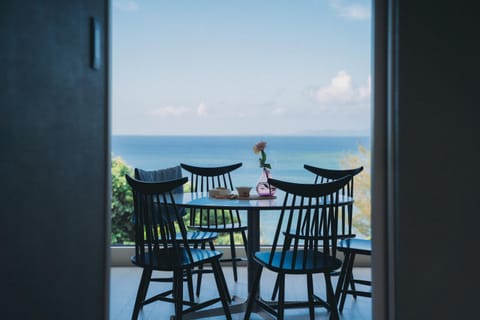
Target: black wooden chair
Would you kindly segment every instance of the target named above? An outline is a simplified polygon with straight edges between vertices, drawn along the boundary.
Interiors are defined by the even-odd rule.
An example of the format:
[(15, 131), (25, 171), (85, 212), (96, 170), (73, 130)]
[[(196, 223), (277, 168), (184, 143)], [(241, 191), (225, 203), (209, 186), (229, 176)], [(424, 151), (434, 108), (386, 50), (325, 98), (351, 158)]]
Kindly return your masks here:
[(344, 260), (337, 285), (336, 293), (336, 298), (339, 304), (339, 309), (342, 313), (346, 297), (349, 294), (353, 296), (356, 300), (356, 296), (371, 297), (371, 290), (362, 290), (356, 287), (356, 284), (371, 287), (371, 280), (354, 278), (353, 273), (353, 268), (355, 261), (355, 257), (358, 255), (364, 255), (371, 256), (372, 249), (371, 248), (371, 240), (363, 239), (350, 238), (341, 240), (338, 245), (338, 250), (344, 253)]
[[(330, 312), (330, 319), (338, 319), (337, 301), (331, 280), (331, 273), (340, 268), (342, 262), (336, 257), (337, 251), (337, 221), (341, 189), (351, 177), (347, 177), (323, 184), (300, 184), (271, 179), (269, 182), (286, 193), (270, 252), (255, 252), (253, 259), (258, 265), (251, 292), (249, 294), (245, 316), (245, 320), (249, 319), (255, 304), (280, 319), (284, 319), (284, 309), (289, 308), (309, 307), (310, 319), (315, 319), (315, 307), (326, 307)], [(285, 276), (291, 274), (297, 275), (304, 274), (307, 278), (307, 291), (308, 301), (301, 302), (285, 301)], [(278, 301), (265, 302), (257, 294), (263, 268), (277, 273), (279, 288)], [(326, 285), (326, 298), (322, 299), (314, 294), (313, 281), (313, 274), (323, 273)]]
[[(190, 223), (189, 228), (205, 232), (212, 232), (225, 233), (229, 234), (230, 242), (231, 259), (222, 259), (222, 261), (231, 262), (234, 276), (235, 283), (238, 279), (237, 272), (237, 262), (246, 260), (236, 256), (234, 234), (241, 233), (246, 253), (247, 251), (247, 240), (246, 235), (247, 225), (242, 223), (239, 210), (207, 210), (196, 208), (192, 208), (190, 212)], [(233, 191), (234, 187), (231, 176), (231, 172), (242, 166), (242, 162), (227, 166), (209, 167), (201, 167), (189, 165), (182, 163), (179, 165), (190, 174), (191, 192), (206, 192), (211, 189), (223, 187)]]
[[(323, 183), (332, 181), (347, 176), (351, 176), (351, 180), (342, 188), (341, 193), (342, 195), (346, 195), (355, 199), (354, 192), (354, 180), (357, 175), (363, 171), (363, 166), (350, 169), (333, 169), (323, 168), (305, 164), (303, 168), (315, 174), (315, 183)], [(357, 237), (353, 230), (353, 203), (349, 203), (348, 205), (340, 206), (338, 238), (341, 239), (349, 239)], [(351, 285), (351, 291), (355, 291), (355, 281), (353, 274), (349, 274), (347, 278), (352, 280), (346, 283)], [(340, 250), (340, 246), (338, 250), (344, 253), (344, 261), (347, 259), (346, 252), (348, 251)], [(338, 276), (342, 273), (337, 272), (332, 275)], [(343, 303), (342, 308), (343, 310)]]
[[(175, 167), (153, 170), (145, 170), (138, 168), (134, 168), (134, 177), (138, 180), (148, 182), (161, 182), (178, 179), (182, 177), (181, 166), (173, 166)], [(192, 232), (187, 232), (187, 241), (195, 248), (201, 247), (202, 249), (206, 249), (206, 244), (208, 244), (210, 249), (214, 250), (214, 241), (218, 238), (218, 234), (215, 232), (209, 232), (196, 231)], [(200, 296), (201, 277), (203, 273), (211, 273), (212, 269), (205, 269), (202, 267), (192, 271), (198, 274), (197, 282), (196, 295)], [(192, 276), (189, 272), (185, 276), (185, 280), (188, 281), (188, 285), (190, 301), (194, 302)], [(173, 282), (173, 277), (156, 277), (151, 279), (151, 281), (160, 282)], [(183, 193), (183, 185), (173, 190), (173, 193)], [(179, 208), (179, 211), (182, 216), (186, 213), (184, 208)], [(231, 300), (230, 295), (228, 295), (229, 302)]]
[[(135, 302), (132, 319), (137, 319), (140, 309), (145, 305), (159, 300), (175, 304), (175, 320), (181, 320), (183, 315), (206, 307), (221, 301), (227, 319), (231, 319), (228, 303), (224, 276), (220, 264), (221, 252), (216, 251), (190, 248), (187, 238), (187, 232), (181, 215), (175, 204), (173, 190), (187, 182), (188, 178), (184, 178), (162, 182), (143, 182), (126, 175), (126, 179), (133, 191), (135, 225), (135, 255), (131, 257), (132, 263), (143, 269), (140, 283)], [(200, 303), (183, 300), (183, 284), (185, 272), (204, 264), (211, 264), (218, 292), (220, 297)], [(149, 298), (146, 297), (153, 270), (160, 271), (169, 271), (173, 273), (173, 280), (172, 289), (153, 296)]]
[[(363, 171), (363, 167), (361, 167), (350, 169), (333, 169), (323, 168), (305, 164), (303, 168), (315, 174), (314, 183), (318, 184), (330, 182), (346, 176), (350, 176), (350, 179), (340, 191), (340, 194), (349, 197), (354, 198), (354, 177)], [(356, 235), (353, 231), (353, 202), (339, 207), (339, 214), (337, 235), (338, 239), (344, 239), (356, 237)], [(278, 281), (274, 284), (274, 289), (272, 293), (272, 300), (275, 299), (278, 289)], [(336, 272), (331, 275), (337, 276), (341, 273)]]

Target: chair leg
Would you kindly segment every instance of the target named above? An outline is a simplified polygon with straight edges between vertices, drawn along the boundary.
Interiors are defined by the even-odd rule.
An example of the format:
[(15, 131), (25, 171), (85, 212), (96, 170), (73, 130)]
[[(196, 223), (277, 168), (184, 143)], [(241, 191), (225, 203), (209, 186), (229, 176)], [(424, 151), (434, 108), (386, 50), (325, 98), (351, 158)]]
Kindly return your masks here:
[(273, 292), (272, 293), (271, 300), (275, 300), (276, 298), (276, 296), (278, 292), (278, 287), (279, 283), (278, 276), (277, 276), (274, 286)]
[[(222, 283), (221, 284), (225, 293), (227, 300), (229, 304), (232, 302), (232, 298), (229, 292), (228, 285), (227, 285), (225, 277), (223, 275), (220, 279)], [(222, 276), (223, 274), (223, 272), (222, 270)]]
[[(232, 301), (231, 295), (230, 295), (227, 284), (225, 278), (226, 277), (222, 277), (221, 279), (223, 283), (224, 290), (227, 296), (228, 303), (231, 303)], [(210, 250), (215, 251), (214, 241), (209, 241)], [(223, 270), (222, 273), (223, 275)]]
[[(275, 282), (273, 291), (272, 293), (271, 300), (275, 300), (278, 292), (278, 276), (277, 274), (277, 278)], [(285, 241), (285, 245), (283, 245), (287, 248), (289, 248), (291, 243), (291, 237), (286, 237)]]
[(209, 241), (209, 245), (211, 250), (214, 251), (215, 251), (214, 241), (213, 243), (213, 241)]
[[(335, 291), (335, 295), (336, 301), (341, 301), (341, 296), (342, 296), (345, 289), (344, 287), (347, 276), (348, 271), (350, 262), (350, 257), (351, 257), (349, 252), (344, 253), (344, 258), (342, 266), (337, 283), (337, 286)], [(342, 307), (340, 305), (340, 312), (342, 311)]]
[(152, 270), (147, 268), (143, 268), (143, 270), (136, 298), (133, 312), (132, 316), (132, 320), (136, 320), (138, 317), (139, 312), (142, 306), (142, 302), (145, 300), (146, 294), (148, 290), (149, 282), (152, 274)]
[(189, 299), (193, 304), (194, 300), (193, 283), (192, 275), (192, 271), (193, 270), (189, 269), (185, 271), (185, 275), (187, 279), (187, 283), (189, 295)]
[[(196, 294), (197, 298), (200, 294), (201, 285), (203, 273), (203, 265), (200, 265), (198, 268), (197, 281)], [(201, 246), (202, 249), (205, 249), (205, 243), (202, 243)], [(196, 244), (195, 247), (198, 247)]]
[(329, 319), (332, 320), (338, 320), (339, 318), (339, 314), (337, 304), (337, 302), (335, 298), (335, 294), (333, 290), (333, 286), (331, 280), (331, 276), (327, 271), (324, 275), (326, 286), (327, 298), (327, 302), (329, 306), (330, 310), (330, 315)]
[(345, 278), (343, 282), (343, 288), (341, 292), (340, 298), (339, 309), (341, 311), (343, 311), (343, 309), (345, 301), (347, 294), (349, 284), (351, 283), (352, 277), (354, 258), (354, 254), (350, 252), (349, 256), (348, 263), (346, 267), (347, 268), (345, 272)]
[(277, 318), (278, 320), (282, 320), (284, 319), (285, 299), (285, 273), (284, 275), (283, 273), (278, 275), (277, 279), (279, 280), (279, 284), (278, 303), (278, 313)]
[(313, 277), (311, 273), (308, 273), (307, 276), (307, 284), (308, 300), (309, 310), (310, 320), (314, 320), (315, 318), (315, 308), (314, 301), (313, 282)]
[(229, 307), (229, 299), (226, 297), (230, 295), (229, 294), (227, 290), (226, 292), (225, 280), (224, 275), (219, 262), (220, 261), (216, 260), (212, 262), (212, 267), (217, 287), (218, 293), (219, 293), (223, 308), (225, 313), (226, 319), (231, 320), (231, 315)]
[(248, 296), (247, 305), (245, 313), (244, 320), (249, 320), (253, 309), (254, 302), (255, 302), (258, 289), (261, 276), (261, 275), (263, 268), (260, 264), (259, 266), (258, 264), (253, 284), (251, 291)]
[(183, 314), (183, 270), (175, 270), (174, 272), (173, 291), (173, 295), (175, 302), (175, 320), (182, 320)]
[(355, 283), (353, 275), (353, 266), (355, 258), (355, 252), (352, 252), (351, 255), (351, 266), (349, 276), (349, 280), (351, 289), (353, 293), (352, 294), (355, 300), (357, 298), (356, 291)]
[(236, 283), (238, 279), (237, 272), (237, 267), (236, 254), (234, 237), (234, 233), (232, 232), (230, 232), (230, 246), (232, 261), (232, 267), (234, 276), (234, 280)]
[(244, 245), (246, 255), (248, 258), (248, 245), (247, 240), (248, 242), (245, 231), (243, 231), (241, 232)]

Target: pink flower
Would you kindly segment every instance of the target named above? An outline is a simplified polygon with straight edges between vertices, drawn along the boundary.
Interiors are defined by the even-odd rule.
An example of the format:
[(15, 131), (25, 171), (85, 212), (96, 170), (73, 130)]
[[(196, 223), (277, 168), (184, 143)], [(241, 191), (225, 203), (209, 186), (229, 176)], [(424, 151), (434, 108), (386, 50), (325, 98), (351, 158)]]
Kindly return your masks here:
[(253, 149), (255, 154), (257, 154), (264, 150), (266, 148), (266, 144), (268, 144), (264, 141), (262, 141), (258, 142), (258, 143), (254, 145)]
[(266, 163), (267, 157), (265, 150), (267, 144), (265, 141), (261, 141), (257, 143), (256, 143), (253, 148), (255, 154), (261, 154), (261, 158), (259, 158), (259, 164), (261, 168), (267, 168), (271, 169), (271, 165), (268, 163)]

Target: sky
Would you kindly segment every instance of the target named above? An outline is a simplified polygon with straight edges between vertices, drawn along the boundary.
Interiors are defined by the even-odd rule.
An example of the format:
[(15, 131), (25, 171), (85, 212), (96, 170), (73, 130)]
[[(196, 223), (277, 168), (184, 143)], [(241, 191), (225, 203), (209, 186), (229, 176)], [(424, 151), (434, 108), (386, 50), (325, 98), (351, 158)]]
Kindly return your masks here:
[(159, 135), (369, 135), (371, 123), (371, 52), (372, 42), (371, 0), (112, 0), (112, 134)]

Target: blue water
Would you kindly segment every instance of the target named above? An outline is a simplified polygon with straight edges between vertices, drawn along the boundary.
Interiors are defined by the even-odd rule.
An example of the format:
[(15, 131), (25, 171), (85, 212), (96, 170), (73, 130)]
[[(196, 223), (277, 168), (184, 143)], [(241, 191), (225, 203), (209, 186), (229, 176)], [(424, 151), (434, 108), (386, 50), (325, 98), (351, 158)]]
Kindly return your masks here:
[(261, 173), (257, 155), (253, 153), (253, 145), (261, 140), (267, 141), (267, 162), (271, 164), (273, 178), (298, 182), (312, 182), (312, 174), (303, 169), (304, 164), (330, 168), (341, 168), (339, 161), (348, 154), (357, 154), (359, 145), (370, 149), (370, 137), (324, 137), (272, 136), (263, 138), (252, 136), (112, 136), (112, 157), (121, 156), (129, 166), (145, 169), (159, 169), (177, 165), (182, 162), (193, 165), (215, 166), (242, 162), (243, 166), (235, 171), (232, 176), (236, 185), (254, 186)]

